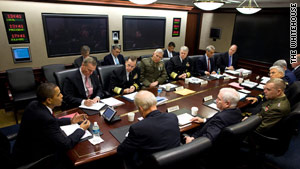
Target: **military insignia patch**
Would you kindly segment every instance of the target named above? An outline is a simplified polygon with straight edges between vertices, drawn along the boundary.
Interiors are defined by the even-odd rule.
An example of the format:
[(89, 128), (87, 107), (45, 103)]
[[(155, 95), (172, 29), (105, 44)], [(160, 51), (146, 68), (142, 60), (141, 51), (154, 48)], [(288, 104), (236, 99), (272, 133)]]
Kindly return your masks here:
[(282, 104), (278, 103), (278, 107), (280, 107), (280, 105)]
[(138, 74), (135, 74), (134, 78), (133, 76), (133, 79), (137, 79), (138, 78)]
[(266, 111), (268, 111), (269, 108), (267, 106), (263, 109)]
[(190, 66), (189, 62), (187, 62), (186, 65), (188, 68)]

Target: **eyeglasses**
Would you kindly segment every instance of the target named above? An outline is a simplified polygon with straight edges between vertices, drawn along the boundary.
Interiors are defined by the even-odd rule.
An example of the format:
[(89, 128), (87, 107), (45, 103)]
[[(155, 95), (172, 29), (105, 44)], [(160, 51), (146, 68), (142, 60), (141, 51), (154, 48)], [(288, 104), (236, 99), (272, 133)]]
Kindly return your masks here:
[(268, 73), (269, 76), (272, 75), (276, 74), (278, 72), (272, 72)]

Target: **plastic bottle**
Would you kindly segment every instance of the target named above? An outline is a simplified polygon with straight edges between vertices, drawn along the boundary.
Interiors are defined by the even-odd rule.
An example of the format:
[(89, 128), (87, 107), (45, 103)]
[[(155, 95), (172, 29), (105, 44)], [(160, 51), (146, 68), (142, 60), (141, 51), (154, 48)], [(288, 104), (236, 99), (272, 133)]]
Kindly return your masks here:
[(217, 73), (219, 76), (221, 74), (220, 69), (221, 68), (218, 68)]
[(100, 130), (98, 125), (97, 122), (94, 122), (93, 129), (92, 127), (93, 133), (93, 137), (100, 137)]

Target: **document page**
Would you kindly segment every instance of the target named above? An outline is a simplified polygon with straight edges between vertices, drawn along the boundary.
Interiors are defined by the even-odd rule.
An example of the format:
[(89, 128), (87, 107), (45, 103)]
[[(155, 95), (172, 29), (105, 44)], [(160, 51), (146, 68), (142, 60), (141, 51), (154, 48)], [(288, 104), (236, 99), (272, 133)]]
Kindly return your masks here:
[(104, 99), (102, 99), (100, 101), (109, 106), (115, 107), (118, 106), (125, 104), (125, 103), (119, 100), (112, 97)]
[(187, 95), (193, 93), (195, 93), (195, 91), (188, 89), (183, 89), (181, 90), (175, 91), (174, 93), (182, 95)]
[(138, 92), (134, 92), (134, 93), (123, 95), (124, 98), (129, 100), (130, 101), (134, 101), (134, 98), (137, 93)]
[(80, 105), (79, 108), (81, 108), (93, 110), (97, 110), (98, 111), (99, 110), (104, 106), (106, 105), (103, 103), (95, 103), (91, 106)]
[[(76, 123), (77, 124), (73, 124), (62, 126), (60, 126), (61, 130), (63, 130), (66, 135), (68, 136), (72, 134), (73, 132), (79, 128), (81, 127)], [(85, 134), (80, 138), (83, 139), (87, 137), (92, 136), (92, 134), (87, 130), (86, 129)]]
[(187, 113), (182, 113), (184, 114), (181, 114), (177, 116), (179, 125), (184, 125), (192, 122), (190, 121), (193, 117), (193, 116)]

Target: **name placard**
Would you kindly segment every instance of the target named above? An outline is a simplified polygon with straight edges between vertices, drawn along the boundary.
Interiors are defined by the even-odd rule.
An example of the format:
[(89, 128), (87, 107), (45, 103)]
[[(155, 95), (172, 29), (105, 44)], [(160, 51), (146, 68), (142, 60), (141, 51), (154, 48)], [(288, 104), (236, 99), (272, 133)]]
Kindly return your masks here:
[(179, 106), (177, 105), (175, 106), (174, 106), (167, 108), (167, 112), (170, 113), (168, 112), (173, 112), (179, 110)]
[(224, 80), (226, 80), (230, 79), (227, 75), (226, 77), (225, 75)]
[(23, 12), (2, 12), (5, 25), (6, 29), (7, 36), (8, 38), (9, 44), (28, 43), (29, 43), (29, 39), (25, 15)]
[(204, 97), (203, 100), (205, 102), (213, 99), (213, 96), (211, 95)]
[(182, 86), (179, 87), (175, 88), (175, 91), (181, 90), (185, 88)]
[(205, 85), (208, 84), (208, 81), (203, 81), (202, 80), (201, 85)]

